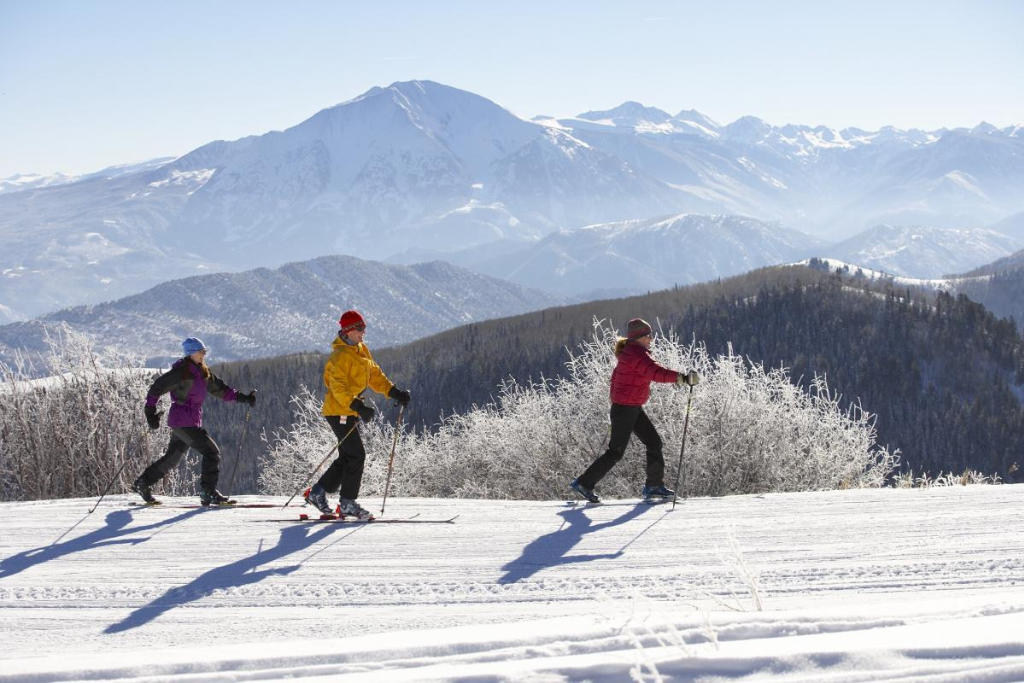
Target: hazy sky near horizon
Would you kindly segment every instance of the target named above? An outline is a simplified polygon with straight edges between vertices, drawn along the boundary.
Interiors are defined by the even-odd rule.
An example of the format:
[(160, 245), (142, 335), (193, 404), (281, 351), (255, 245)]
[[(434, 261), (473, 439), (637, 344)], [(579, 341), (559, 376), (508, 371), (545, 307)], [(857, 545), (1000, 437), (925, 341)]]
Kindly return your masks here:
[(303, 1), (0, 0), (0, 179), (19, 173), (84, 173), (115, 164), (183, 154), (214, 139), (230, 140), (293, 126), (320, 110), (397, 81), (425, 79), (479, 93), (527, 119), (539, 114), (569, 116), (634, 100), (672, 112), (694, 108), (723, 124), (751, 114), (776, 125), (792, 123), (873, 129), (886, 125), (908, 128), (971, 127), (984, 120), (1001, 127), (1024, 121), (1024, 2), (931, 0), (832, 2), (679, 2), (636, 0), (629, 2), (381, 1), (372, 3)]

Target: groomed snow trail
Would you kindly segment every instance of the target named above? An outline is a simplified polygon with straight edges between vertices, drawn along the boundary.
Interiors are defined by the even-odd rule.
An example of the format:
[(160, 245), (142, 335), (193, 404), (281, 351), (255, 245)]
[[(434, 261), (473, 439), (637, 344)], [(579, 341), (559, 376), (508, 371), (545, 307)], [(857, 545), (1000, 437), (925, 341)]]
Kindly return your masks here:
[[(245, 681), (302, 678), (357, 681), (510, 680), (1024, 681), (1024, 485), (894, 490), (866, 490), (689, 499), (672, 508), (620, 502), (593, 508), (573, 503), (389, 499), (387, 518), (443, 519), (459, 514), (454, 524), (298, 524), (270, 520), (295, 519), (304, 508), (185, 509), (170, 506), (194, 501), (168, 499), (162, 508), (134, 507), (128, 495), (106, 499), (91, 516), (92, 499), (0, 504), (0, 681), (113, 680)], [(285, 502), (281, 499), (244, 497), (244, 502)], [(365, 498), (364, 505), (376, 512), (381, 501)]]

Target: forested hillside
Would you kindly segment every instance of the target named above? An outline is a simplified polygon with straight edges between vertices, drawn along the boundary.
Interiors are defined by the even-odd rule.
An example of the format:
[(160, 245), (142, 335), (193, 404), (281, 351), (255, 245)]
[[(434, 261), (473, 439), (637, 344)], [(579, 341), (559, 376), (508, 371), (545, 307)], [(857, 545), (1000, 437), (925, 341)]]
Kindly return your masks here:
[(972, 300), (984, 304), (988, 310), (1000, 317), (1013, 318), (1020, 330), (1024, 320), (1024, 266), (992, 272), (989, 278), (966, 280), (959, 286), (959, 291)]
[[(724, 281), (658, 292), (631, 298), (585, 303), (461, 327), (400, 347), (373, 350), (382, 368), (396, 383), (411, 388), (414, 398), (406, 421), (426, 429), (439, 422), (440, 415), (488, 402), (503, 378), (555, 377), (563, 372), (568, 349), (591, 336), (593, 318), (609, 319), (621, 328), (630, 317), (643, 316), (658, 328), (704, 342), (712, 355), (726, 352), (730, 345), (735, 353), (771, 367), (785, 366), (806, 387), (816, 374), (826, 375), (830, 387), (877, 416), (879, 443), (901, 451), (904, 469), (932, 473), (969, 468), (999, 475), (1010, 482), (1019, 479), (1018, 465), (1024, 448), (1024, 410), (1021, 405), (1024, 358), (1021, 337), (1011, 322), (997, 319), (983, 307), (967, 299), (899, 290), (869, 290), (870, 284), (799, 266), (764, 269)], [(311, 354), (215, 367), (231, 384), (261, 389), (261, 400), (253, 412), (240, 481), (253, 482), (257, 430), (290, 424), (288, 400), (302, 382), (320, 392), (323, 357)], [(212, 402), (208, 420), (229, 458), (233, 457), (243, 425), (237, 408)], [(394, 419), (394, 410), (383, 410), (385, 419)]]

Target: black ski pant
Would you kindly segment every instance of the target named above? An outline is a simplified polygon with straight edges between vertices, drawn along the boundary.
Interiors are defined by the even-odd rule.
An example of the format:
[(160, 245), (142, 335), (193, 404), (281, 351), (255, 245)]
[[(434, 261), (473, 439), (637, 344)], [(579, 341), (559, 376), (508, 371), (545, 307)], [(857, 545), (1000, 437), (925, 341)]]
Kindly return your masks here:
[(201, 486), (203, 490), (211, 491), (217, 488), (221, 458), (218, 446), (202, 427), (178, 427), (171, 430), (171, 438), (165, 455), (148, 467), (142, 474), (142, 478), (149, 486), (153, 486), (175, 468), (190, 448), (197, 450), (202, 455), (201, 468)]
[(324, 416), (339, 442), (338, 455), (317, 483), (329, 493), (334, 493), (340, 489), (340, 498), (355, 500), (359, 494), (366, 456), (364, 447), (358, 428), (353, 429), (359, 422), (358, 416), (349, 416), (344, 420), (339, 416)]
[(630, 406), (613, 403), (610, 410), (611, 432), (607, 450), (593, 462), (590, 466), (577, 480), (588, 489), (593, 489), (597, 484), (623, 457), (631, 435), (635, 434), (646, 447), (646, 486), (651, 487), (663, 486), (664, 472), (663, 443), (654, 425), (640, 406)]

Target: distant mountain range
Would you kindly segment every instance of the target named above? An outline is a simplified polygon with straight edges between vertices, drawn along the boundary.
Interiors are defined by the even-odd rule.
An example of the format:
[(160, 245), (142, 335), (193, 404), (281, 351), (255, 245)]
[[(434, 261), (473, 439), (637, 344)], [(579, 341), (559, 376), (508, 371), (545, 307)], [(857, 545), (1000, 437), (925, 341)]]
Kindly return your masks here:
[(479, 262), (472, 266), (475, 270), (527, 286), (574, 295), (608, 293), (616, 296), (658, 290), (736, 275), (762, 267), (796, 260), (822, 244), (819, 240), (781, 226), (743, 217), (686, 214), (664, 218), (610, 223), (553, 233), (536, 244), (512, 253)]
[(910, 228), (880, 225), (841, 243), (833, 245), (781, 225), (738, 216), (684, 214), (662, 218), (601, 224), (554, 233), (528, 247), (509, 241), (448, 254), (426, 251), (410, 251), (393, 258), (398, 263), (413, 263), (424, 258), (444, 258), (475, 271), (579, 299), (617, 297), (734, 276), (759, 268), (817, 257), (834, 259), (861, 268), (876, 270), (889, 277), (932, 279), (979, 266), (1008, 256), (1024, 246), (1024, 239), (986, 229), (952, 229), (917, 226)]
[(229, 142), (215, 141), (163, 165), (0, 193), (0, 303), (14, 316), (32, 316), (69, 305), (118, 298), (173, 278), (214, 271), (233, 271), (338, 253), (377, 259), (408, 250), (456, 251), (506, 242), (534, 243), (559, 230), (691, 213), (752, 216), (837, 242), (878, 223), (980, 228), (1024, 210), (1024, 127), (922, 131), (835, 129), (790, 125), (777, 127), (750, 116), (723, 126), (692, 110), (673, 115), (634, 103), (571, 118), (524, 120), (481, 96), (424, 80), (381, 87), (321, 112), (291, 128)]
[(158, 367), (181, 355), (180, 344), (186, 336), (198, 336), (207, 343), (216, 362), (264, 357), (303, 351), (329, 351), (342, 312), (354, 307), (368, 320), (367, 341), (375, 348), (407, 342), (460, 325), (535, 310), (564, 302), (557, 297), (477, 274), (440, 261), (405, 267), (372, 262), (344, 256), (328, 256), (304, 262), (290, 263), (275, 270), (259, 269), (239, 273), (196, 276), (164, 283), (137, 295), (104, 304), (65, 309), (34, 320), (0, 326), (0, 360), (10, 362), (15, 348), (25, 349), (35, 357), (46, 350), (46, 330), (56, 330), (61, 322), (91, 337), (101, 355), (112, 350), (136, 355)]
[(125, 164), (108, 167), (96, 172), (79, 175), (69, 175), (60, 173), (50, 174), (19, 174), (0, 180), (0, 193), (42, 188), (68, 184), (97, 178), (106, 179), (159, 167), (174, 160), (176, 157), (162, 157), (135, 163)]
[(920, 278), (936, 278), (965, 271), (1006, 257), (1024, 247), (1024, 239), (1008, 235), (989, 229), (965, 229), (879, 225), (839, 244), (822, 249), (821, 254), (847, 262), (884, 271), (889, 274)]

